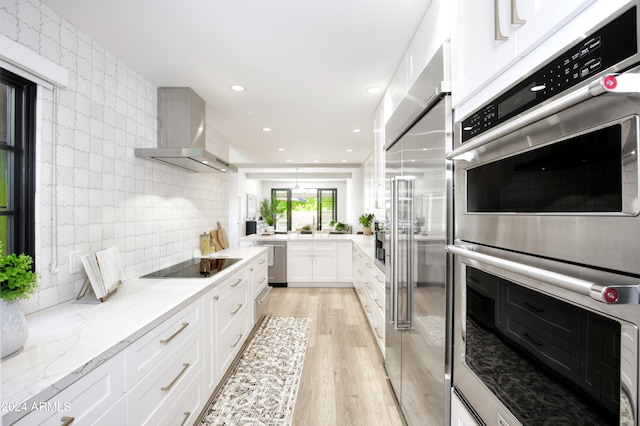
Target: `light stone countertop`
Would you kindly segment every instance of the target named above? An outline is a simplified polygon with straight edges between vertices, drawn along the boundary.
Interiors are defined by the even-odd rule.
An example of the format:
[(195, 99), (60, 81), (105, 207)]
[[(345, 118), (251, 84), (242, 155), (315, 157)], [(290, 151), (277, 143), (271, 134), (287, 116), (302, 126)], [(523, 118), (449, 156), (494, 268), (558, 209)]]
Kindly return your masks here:
[[(69, 301), (27, 316), (29, 335), (22, 352), (0, 363), (2, 406), (23, 405), (28, 407), (50, 398), (121, 351), (143, 335), (243, 267), (267, 249), (256, 247), (232, 247), (216, 253), (210, 257), (224, 256), (244, 259), (210, 278), (180, 279), (137, 279), (126, 280), (112, 297), (102, 304), (91, 304)], [(2, 409), (2, 424), (9, 424), (28, 413)]]

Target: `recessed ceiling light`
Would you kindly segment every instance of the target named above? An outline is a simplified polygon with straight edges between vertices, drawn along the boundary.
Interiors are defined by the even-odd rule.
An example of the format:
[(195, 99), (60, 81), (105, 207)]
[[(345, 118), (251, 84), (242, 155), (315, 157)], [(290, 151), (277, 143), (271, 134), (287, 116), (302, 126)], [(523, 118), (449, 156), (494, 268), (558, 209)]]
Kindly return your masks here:
[(289, 159), (287, 159), (287, 160), (285, 161), (289, 163), (293, 161)]
[(286, 150), (284, 149), (286, 148), (278, 148), (278, 151), (282, 151), (281, 152)]
[(381, 91), (380, 87), (370, 87), (366, 89), (366, 92), (370, 94), (375, 94), (380, 92)]
[(313, 163), (319, 163), (319, 160), (313, 160)]
[(271, 128), (267, 127), (265, 127), (261, 129), (265, 132), (270, 132), (271, 130)]
[(232, 90), (237, 92), (241, 92), (245, 90), (245, 88), (244, 86), (235, 84), (236, 85), (232, 85), (231, 88)]
[(352, 152), (352, 149), (347, 149), (346, 152)]
[(348, 162), (346, 161), (348, 160), (345, 159), (341, 160), (343, 163)]
[(353, 133), (359, 133), (361, 130), (357, 128), (355, 129), (353, 129)]

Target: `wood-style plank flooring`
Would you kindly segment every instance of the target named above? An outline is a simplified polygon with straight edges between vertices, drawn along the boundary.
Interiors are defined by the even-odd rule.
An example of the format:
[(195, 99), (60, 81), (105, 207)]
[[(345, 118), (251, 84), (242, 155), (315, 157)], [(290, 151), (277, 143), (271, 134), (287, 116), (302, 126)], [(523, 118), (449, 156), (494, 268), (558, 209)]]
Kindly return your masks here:
[(403, 426), (405, 422), (395, 399), (383, 366), (383, 359), (356, 294), (353, 289), (339, 288), (274, 288), (270, 294), (270, 299), (265, 314), (275, 316), (309, 317), (312, 321), (303, 371), (295, 408), (293, 424), (309, 426), (322, 425), (367, 425)]

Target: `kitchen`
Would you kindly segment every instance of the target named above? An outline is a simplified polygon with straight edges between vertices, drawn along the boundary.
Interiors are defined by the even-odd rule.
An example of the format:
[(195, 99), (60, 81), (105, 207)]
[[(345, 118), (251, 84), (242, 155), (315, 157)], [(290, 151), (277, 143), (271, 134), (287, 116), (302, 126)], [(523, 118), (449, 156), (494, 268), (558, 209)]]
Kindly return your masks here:
[[(224, 122), (224, 105), (207, 105), (206, 146), (210, 152), (241, 169), (237, 174), (193, 174), (135, 157), (133, 148), (154, 148), (157, 144), (157, 87), (189, 85), (189, 73), (198, 74), (201, 70), (186, 70), (180, 80), (151, 82), (152, 70), (137, 71), (82, 30), (56, 12), (65, 2), (2, 1), (2, 61), (11, 67), (30, 70), (39, 83), (39, 121), (36, 156), (39, 184), (36, 189), (35, 236), (34, 253), (41, 283), (37, 293), (21, 304), (27, 315), (73, 300), (86, 277), (71, 260), (77, 251), (87, 254), (115, 244), (121, 251), (125, 278), (134, 278), (190, 258), (200, 234), (218, 222), (228, 231), (231, 244), (236, 246), (243, 235), (247, 193), (267, 198), (269, 189), (263, 186), (264, 175), (252, 179), (251, 174), (273, 166), (261, 160), (242, 160), (252, 148), (237, 149), (242, 140), (263, 140), (264, 136), (232, 137)], [(456, 120), (461, 120), (551, 56), (574, 43), (578, 35), (597, 26), (604, 17), (632, 2), (574, 1), (557, 5), (553, 2), (495, 2), (423, 2), (402, 16), (407, 21), (404, 42), (386, 73), (389, 78), (380, 84), (386, 90), (383, 104), (379, 95), (364, 108), (368, 121), (357, 126), (381, 130), (440, 45), (447, 39), (451, 39), (453, 83), (450, 93)], [(278, 183), (291, 188), (296, 177), (291, 167), (300, 167), (304, 178), (323, 166), (321, 173), (350, 176), (327, 179), (344, 181), (344, 216), (337, 219), (352, 224), (358, 232), (357, 217), (368, 210), (384, 218), (384, 137), (372, 130), (366, 138), (368, 149), (349, 160), (344, 139), (340, 139), (342, 150), (325, 148), (323, 157), (282, 164), (291, 177)], [(503, 24), (498, 29), (507, 40), (485, 43), (476, 34), (494, 34), (494, 12)], [(168, 67), (174, 62), (187, 63), (187, 57), (177, 56), (151, 67)], [(101, 36), (115, 40), (123, 36), (112, 28)], [(252, 68), (244, 57), (237, 68)], [(253, 60), (267, 63), (270, 58), (258, 57)], [(122, 22), (122, 33), (132, 25)], [(178, 6), (174, 16), (183, 16)], [(259, 143), (254, 151), (269, 144)], [(203, 97), (212, 95), (198, 90)], [(151, 22), (162, 27), (164, 22)]]

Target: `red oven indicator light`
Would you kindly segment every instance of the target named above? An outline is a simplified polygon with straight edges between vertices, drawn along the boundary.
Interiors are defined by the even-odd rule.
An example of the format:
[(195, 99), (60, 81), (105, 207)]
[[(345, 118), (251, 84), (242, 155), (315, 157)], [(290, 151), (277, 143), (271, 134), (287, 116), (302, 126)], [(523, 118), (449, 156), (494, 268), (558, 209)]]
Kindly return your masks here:
[(617, 302), (619, 295), (617, 291), (613, 288), (605, 288), (603, 292), (603, 295), (606, 303), (613, 303)]
[(615, 76), (613, 75), (609, 75), (605, 76), (603, 81), (604, 87), (608, 90), (614, 90), (617, 86), (617, 80)]

